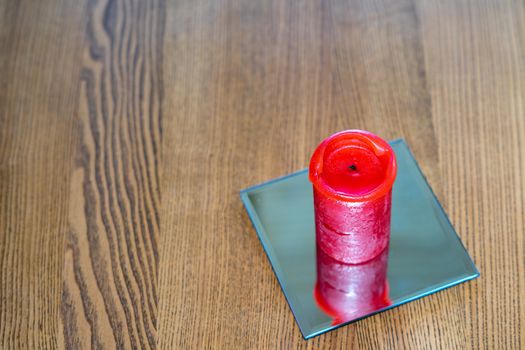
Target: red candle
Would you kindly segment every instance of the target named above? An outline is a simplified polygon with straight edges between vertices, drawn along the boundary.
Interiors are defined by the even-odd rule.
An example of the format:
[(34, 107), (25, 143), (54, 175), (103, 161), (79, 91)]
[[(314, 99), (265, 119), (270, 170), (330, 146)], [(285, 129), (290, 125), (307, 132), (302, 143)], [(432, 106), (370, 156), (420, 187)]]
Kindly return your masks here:
[(372, 259), (378, 255), (388, 246), (390, 234), (391, 190), (395, 179), (397, 167), (394, 152), (387, 142), (372, 133), (358, 130), (350, 130), (337, 133), (327, 138), (318, 146), (311, 159), (309, 171), (309, 178), (313, 185), (317, 246), (334, 259), (349, 264), (359, 264)]
[(391, 304), (388, 293), (387, 272), (388, 249), (384, 249), (379, 255), (363, 264), (344, 264), (332, 258), (318, 248), (317, 253), (317, 280), (314, 291), (314, 296), (320, 308), (326, 313), (333, 318), (333, 324), (336, 325), (365, 315), (383, 308)]

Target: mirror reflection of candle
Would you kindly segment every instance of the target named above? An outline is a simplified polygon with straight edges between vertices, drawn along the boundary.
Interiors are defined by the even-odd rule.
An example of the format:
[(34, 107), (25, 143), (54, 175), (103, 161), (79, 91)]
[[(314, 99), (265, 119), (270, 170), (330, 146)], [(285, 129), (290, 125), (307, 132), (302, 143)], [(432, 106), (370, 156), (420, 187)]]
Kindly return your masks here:
[(318, 247), (317, 252), (317, 279), (314, 291), (314, 296), (319, 307), (333, 319), (333, 325), (335, 325), (358, 318), (379, 310), (391, 304), (388, 294), (387, 269), (388, 257), (388, 247), (380, 254), (371, 260), (361, 264), (345, 264), (335, 260)]

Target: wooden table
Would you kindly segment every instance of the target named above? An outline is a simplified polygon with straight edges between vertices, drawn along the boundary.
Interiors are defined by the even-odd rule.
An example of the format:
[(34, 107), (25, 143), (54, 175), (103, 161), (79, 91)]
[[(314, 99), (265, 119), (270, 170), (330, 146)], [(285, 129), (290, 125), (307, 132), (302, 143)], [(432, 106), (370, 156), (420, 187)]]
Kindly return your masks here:
[[(525, 344), (525, 4), (521, 1), (396, 0), (256, 1), (218, 1), (0, 0), (0, 348), (154, 348), (179, 349), (412, 348), (452, 348), (523, 349)], [(362, 321), (304, 342), (239, 198), (239, 189), (306, 167), (312, 151), (320, 140), (337, 130), (363, 128), (387, 138), (405, 137), (481, 272), (481, 278)]]

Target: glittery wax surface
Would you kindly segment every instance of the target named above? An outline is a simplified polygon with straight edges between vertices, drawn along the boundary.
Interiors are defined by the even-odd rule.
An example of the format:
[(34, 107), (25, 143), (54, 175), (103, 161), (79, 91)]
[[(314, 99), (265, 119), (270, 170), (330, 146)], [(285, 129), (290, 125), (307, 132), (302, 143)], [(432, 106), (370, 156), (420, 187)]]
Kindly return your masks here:
[(391, 201), (391, 190), (383, 196), (372, 200), (361, 202), (349, 202), (325, 196), (314, 188), (314, 197), (316, 240), (318, 245), (324, 252), (338, 261), (350, 264), (358, 264), (373, 259), (387, 247), (390, 235)]

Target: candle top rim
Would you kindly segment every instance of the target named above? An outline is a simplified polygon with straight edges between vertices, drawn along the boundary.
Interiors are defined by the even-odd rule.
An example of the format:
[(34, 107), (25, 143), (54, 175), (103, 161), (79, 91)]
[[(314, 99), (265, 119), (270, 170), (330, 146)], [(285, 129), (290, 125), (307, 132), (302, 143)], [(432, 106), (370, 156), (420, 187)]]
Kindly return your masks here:
[[(310, 161), (309, 174), (309, 179), (317, 190), (334, 199), (352, 202), (359, 202), (368, 201), (382, 196), (388, 193), (392, 188), (397, 172), (397, 164), (394, 151), (387, 142), (378, 136), (368, 131), (354, 129), (341, 131), (334, 134), (322, 141), (316, 149)], [(332, 146), (336, 143), (345, 140), (357, 140), (364, 143), (378, 157), (387, 157), (386, 167), (384, 180), (377, 186), (368, 192), (358, 194), (354, 193), (352, 194), (338, 191), (330, 186), (323, 178), (323, 161), (327, 147)]]

